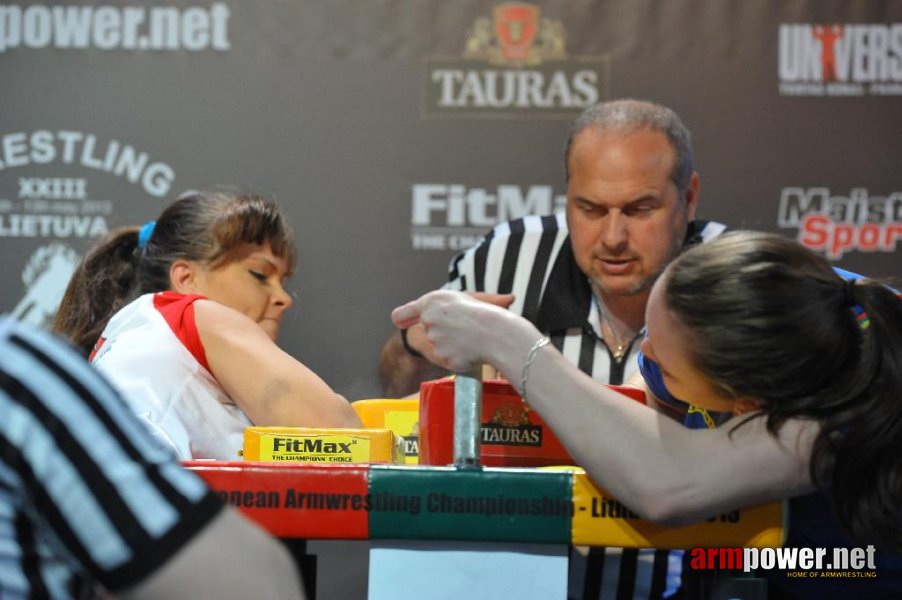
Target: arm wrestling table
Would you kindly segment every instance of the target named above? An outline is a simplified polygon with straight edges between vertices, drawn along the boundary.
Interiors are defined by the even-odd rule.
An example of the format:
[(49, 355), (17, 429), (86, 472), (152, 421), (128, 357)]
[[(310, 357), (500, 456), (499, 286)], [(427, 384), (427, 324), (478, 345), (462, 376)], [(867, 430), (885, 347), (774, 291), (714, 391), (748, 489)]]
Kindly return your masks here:
[(362, 464), (280, 464), (274, 463), (191, 461), (185, 465), (200, 475), (222, 498), (278, 537), (289, 539), (346, 539), (371, 541), (368, 594), (370, 599), (476, 598), (565, 599), (570, 545), (675, 548), (712, 547), (772, 547), (781, 545), (784, 537), (784, 510), (781, 502), (736, 510), (701, 523), (680, 527), (664, 527), (641, 519), (604, 491), (596, 488), (580, 468), (512, 468), (479, 466), (479, 421), (482, 383), (460, 376), (455, 385), (454, 463), (453, 467)]

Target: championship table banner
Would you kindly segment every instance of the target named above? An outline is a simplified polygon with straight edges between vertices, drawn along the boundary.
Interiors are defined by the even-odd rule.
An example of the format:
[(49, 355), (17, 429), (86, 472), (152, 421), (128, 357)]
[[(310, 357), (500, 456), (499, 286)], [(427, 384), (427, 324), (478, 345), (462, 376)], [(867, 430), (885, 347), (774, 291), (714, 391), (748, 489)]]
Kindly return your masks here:
[(424, 466), (276, 464), (271, 463), (190, 461), (184, 464), (204, 479), (222, 498), (278, 537), (318, 539), (393, 539), (564, 544), (632, 547), (687, 548), (703, 546), (734, 547), (777, 547), (783, 543), (785, 532), (783, 503), (775, 503), (736, 510), (700, 523), (679, 527), (665, 527), (648, 522), (591, 483), (583, 470), (575, 467), (556, 469), (498, 468), (464, 469)]

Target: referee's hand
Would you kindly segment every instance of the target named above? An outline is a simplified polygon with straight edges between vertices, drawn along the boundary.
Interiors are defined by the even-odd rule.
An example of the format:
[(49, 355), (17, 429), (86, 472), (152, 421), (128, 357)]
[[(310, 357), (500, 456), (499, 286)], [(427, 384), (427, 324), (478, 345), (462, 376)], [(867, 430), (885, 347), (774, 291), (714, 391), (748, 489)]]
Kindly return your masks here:
[(408, 345), (434, 364), (447, 367), (447, 357), (440, 356), (436, 353), (434, 344), (430, 339), (428, 333), (428, 325), (421, 320), (421, 311), (434, 299), (452, 300), (457, 296), (464, 298), (468, 296), (473, 299), (501, 308), (508, 308), (515, 299), (514, 294), (495, 294), (480, 292), (468, 292), (464, 294), (459, 292), (450, 292), (443, 290), (439, 290), (395, 309), (391, 314), (395, 325), (401, 329), (406, 329), (407, 341)]

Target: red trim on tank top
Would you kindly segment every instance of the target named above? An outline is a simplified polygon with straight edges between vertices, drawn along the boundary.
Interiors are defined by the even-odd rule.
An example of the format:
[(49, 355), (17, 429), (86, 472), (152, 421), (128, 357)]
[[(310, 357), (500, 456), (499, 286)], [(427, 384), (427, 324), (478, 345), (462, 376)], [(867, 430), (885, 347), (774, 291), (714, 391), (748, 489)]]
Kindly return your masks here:
[(207, 299), (202, 295), (185, 295), (175, 292), (168, 291), (156, 293), (153, 298), (154, 307), (163, 317), (175, 335), (183, 345), (206, 370), (211, 372), (206, 357), (205, 351), (197, 330), (195, 319), (194, 302), (200, 299)]
[(100, 337), (95, 343), (88, 357), (88, 361), (93, 363), (95, 357), (101, 349), (106, 342), (106, 338)]

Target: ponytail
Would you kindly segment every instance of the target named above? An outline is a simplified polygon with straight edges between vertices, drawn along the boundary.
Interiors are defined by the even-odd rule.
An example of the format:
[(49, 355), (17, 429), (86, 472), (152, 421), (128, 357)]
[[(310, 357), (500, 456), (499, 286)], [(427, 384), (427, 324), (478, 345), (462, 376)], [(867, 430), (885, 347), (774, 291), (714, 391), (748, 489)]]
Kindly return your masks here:
[(851, 287), (854, 304), (851, 318), (857, 320), (860, 337), (860, 359), (857, 366), (850, 366), (849, 379), (862, 379), (862, 391), (844, 405), (844, 409), (822, 420), (822, 428), (814, 447), (811, 468), (815, 482), (832, 487), (838, 519), (855, 538), (878, 545), (888, 550), (902, 551), (902, 300), (892, 290), (877, 282), (859, 280)]
[(112, 232), (89, 251), (73, 273), (51, 327), (51, 331), (67, 338), (79, 348), (85, 355), (89, 353), (112, 315), (131, 300), (135, 294), (136, 272), (139, 257), (138, 242), (139, 227), (125, 227)]

